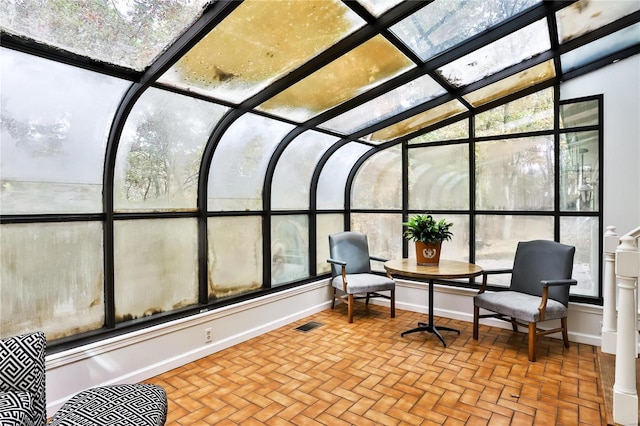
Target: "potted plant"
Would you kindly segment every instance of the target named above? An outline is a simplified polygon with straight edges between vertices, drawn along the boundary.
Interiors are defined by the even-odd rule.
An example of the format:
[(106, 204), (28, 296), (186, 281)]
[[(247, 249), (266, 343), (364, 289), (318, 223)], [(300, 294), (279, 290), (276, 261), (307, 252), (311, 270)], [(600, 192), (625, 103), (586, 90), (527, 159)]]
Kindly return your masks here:
[(454, 224), (444, 219), (437, 221), (429, 214), (417, 214), (410, 217), (408, 222), (403, 223), (405, 229), (403, 234), (406, 239), (414, 241), (416, 248), (416, 260), (419, 265), (437, 265), (439, 262), (442, 242), (450, 240), (453, 235), (450, 229)]

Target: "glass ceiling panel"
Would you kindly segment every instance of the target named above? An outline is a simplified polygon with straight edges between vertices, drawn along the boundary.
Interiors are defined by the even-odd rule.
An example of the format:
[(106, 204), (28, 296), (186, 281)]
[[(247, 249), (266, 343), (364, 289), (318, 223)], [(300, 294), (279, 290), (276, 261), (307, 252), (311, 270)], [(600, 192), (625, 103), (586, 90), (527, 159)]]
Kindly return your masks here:
[(191, 90), (235, 103), (241, 102), (326, 49), (365, 24), (363, 20), (341, 2), (337, 0), (304, 0), (274, 1), (246, 0), (159, 79), (160, 82)]
[(359, 46), (260, 105), (258, 109), (295, 121), (301, 122), (306, 120), (362, 93), (416, 66), (413, 62), (382, 36), (378, 35)]
[(445, 93), (445, 88), (436, 83), (429, 75), (425, 75), (346, 112), (322, 124), (321, 127), (347, 134), (355, 132), (385, 119), (393, 116)]
[(564, 73), (600, 59), (607, 56), (623, 50), (636, 44), (640, 43), (640, 24), (635, 24), (585, 45), (561, 55), (561, 66)]
[(549, 31), (546, 23), (546, 19), (542, 19), (492, 43), (458, 59), (436, 70), (447, 80), (456, 87), (464, 86), (496, 73), (510, 66), (515, 65), (540, 53), (550, 49)]
[(368, 135), (362, 140), (372, 141), (380, 143), (388, 141), (403, 136), (464, 112), (468, 110), (459, 100), (452, 100), (392, 125)]
[(390, 28), (393, 33), (405, 42), (418, 56), (425, 61), (475, 35), (492, 27), (541, 2), (540, 0), (437, 0)]
[(0, 4), (0, 26), (8, 32), (59, 48), (83, 56), (137, 70), (143, 70), (192, 23), (199, 17), (208, 0), (147, 1), (143, 0), (94, 1), (88, 0), (64, 1), (21, 0), (2, 0)]
[(615, 21), (636, 11), (640, 10), (640, 2), (636, 0), (615, 1), (609, 0), (581, 0), (556, 12), (558, 31), (558, 42), (564, 43)]
[(388, 10), (400, 3), (403, 0), (358, 0), (358, 2), (362, 4), (371, 14), (377, 17)]
[(320, 174), (318, 182), (316, 198), (317, 202), (317, 209), (345, 209), (345, 191), (347, 178), (356, 161), (366, 152), (372, 148), (361, 143), (351, 142), (343, 146), (333, 153), (324, 166)]
[(555, 67), (552, 60), (550, 60), (525, 70), (463, 96), (463, 98), (476, 107), (501, 98), (555, 77)]

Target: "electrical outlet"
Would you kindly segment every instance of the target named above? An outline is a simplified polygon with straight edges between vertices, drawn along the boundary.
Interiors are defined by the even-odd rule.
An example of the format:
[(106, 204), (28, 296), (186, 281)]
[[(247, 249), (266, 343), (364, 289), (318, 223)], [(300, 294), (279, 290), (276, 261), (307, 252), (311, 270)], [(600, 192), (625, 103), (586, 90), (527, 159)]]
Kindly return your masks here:
[(205, 343), (213, 342), (212, 341), (212, 330), (209, 326), (207, 329), (206, 327), (204, 331), (205, 333)]

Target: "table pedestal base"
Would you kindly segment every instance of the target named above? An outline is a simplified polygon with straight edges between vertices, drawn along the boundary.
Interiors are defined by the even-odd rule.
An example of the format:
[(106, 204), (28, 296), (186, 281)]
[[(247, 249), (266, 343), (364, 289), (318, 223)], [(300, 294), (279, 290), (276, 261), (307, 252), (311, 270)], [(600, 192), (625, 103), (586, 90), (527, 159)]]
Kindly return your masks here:
[(439, 332), (439, 330), (446, 331), (451, 331), (456, 332), (459, 336), (460, 332), (459, 330), (447, 327), (438, 327), (430, 325), (425, 323), (419, 322), (417, 327), (401, 333), (402, 338), (407, 334), (418, 332), (426, 331), (435, 334), (440, 340), (445, 347), (447, 346), (445, 341)]

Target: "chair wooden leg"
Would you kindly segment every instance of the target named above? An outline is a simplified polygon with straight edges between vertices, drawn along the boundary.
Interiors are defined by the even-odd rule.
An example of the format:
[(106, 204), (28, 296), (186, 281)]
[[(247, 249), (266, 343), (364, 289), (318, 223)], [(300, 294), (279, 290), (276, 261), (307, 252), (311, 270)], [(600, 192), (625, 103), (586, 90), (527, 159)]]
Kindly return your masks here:
[(568, 332), (567, 319), (566, 317), (562, 318), (561, 317), (561, 322), (562, 332), (564, 343), (565, 348), (569, 348)]
[(349, 323), (353, 323), (353, 313), (354, 295), (352, 294), (348, 294), (348, 321)]
[(391, 318), (395, 318), (395, 290), (391, 290), (390, 293), (390, 316)]
[(335, 287), (333, 289), (333, 296), (331, 308), (333, 309), (335, 308), (336, 294), (337, 291)]
[(529, 361), (534, 362), (536, 361), (536, 323), (530, 321), (528, 329), (528, 355)]
[(473, 329), (473, 338), (474, 340), (478, 340), (479, 317), (479, 307), (474, 305)]
[(511, 321), (512, 329), (515, 333), (516, 332), (518, 331), (517, 324), (515, 318), (511, 318)]
[(368, 306), (371, 294), (372, 293), (366, 293), (366, 300), (365, 305)]

